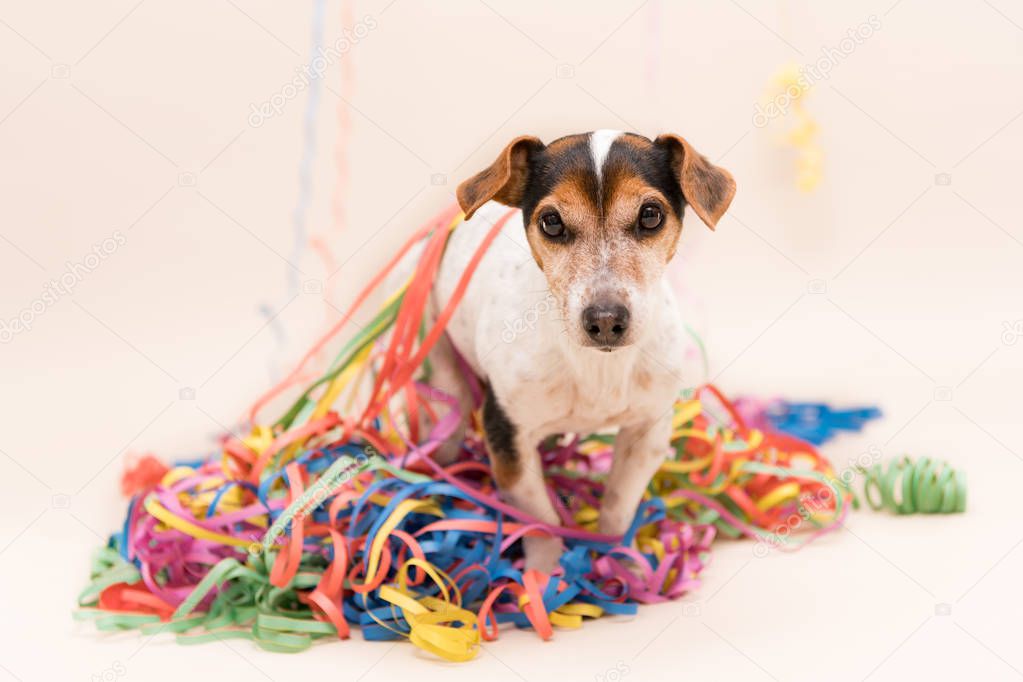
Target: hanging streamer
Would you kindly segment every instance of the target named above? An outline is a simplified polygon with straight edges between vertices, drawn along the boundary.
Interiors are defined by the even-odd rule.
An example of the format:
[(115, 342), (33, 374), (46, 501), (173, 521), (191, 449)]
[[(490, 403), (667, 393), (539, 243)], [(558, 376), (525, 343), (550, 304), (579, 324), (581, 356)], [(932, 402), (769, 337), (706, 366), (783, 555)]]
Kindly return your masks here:
[[(317, 146), (316, 115), (320, 100), (322, 74), (311, 73), (307, 78), (307, 98), (303, 119), (302, 148), (298, 176), (298, 197), (292, 212), (292, 245), (286, 277), (286, 300), (292, 300), (301, 293), (304, 283), (299, 281), (299, 272), (296, 266), (301, 263), (309, 241), (306, 224), (312, 193), (312, 167)], [(264, 301), (257, 308), (266, 321), (274, 336), (277, 352), (267, 359), (267, 368), (271, 380), (276, 380), (281, 372), (276, 360), (280, 357), (287, 342), (287, 332), (279, 317), (280, 307), (276, 308)], [(322, 51), (324, 27), (325, 0), (314, 0), (311, 33), (310, 65)]]

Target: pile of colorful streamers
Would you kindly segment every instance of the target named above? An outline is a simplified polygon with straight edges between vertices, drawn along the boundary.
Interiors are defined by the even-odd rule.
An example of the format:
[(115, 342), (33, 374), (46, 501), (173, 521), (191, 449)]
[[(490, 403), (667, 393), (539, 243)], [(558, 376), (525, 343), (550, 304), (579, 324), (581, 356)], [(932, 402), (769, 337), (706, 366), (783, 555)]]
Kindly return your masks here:
[[(612, 452), (612, 434), (568, 435), (545, 442), (540, 449), (561, 526), (546, 525), (498, 499), (474, 412), (459, 459), (443, 467), (430, 456), (458, 424), (457, 402), (429, 387), (427, 354), (440, 337), (483, 254), (512, 213), (493, 226), (436, 321), (425, 317), (426, 301), (450, 232), (462, 219), (454, 208), (419, 229), (286, 379), (256, 402), (250, 413), (251, 432), (244, 437), (225, 436), (218, 456), (168, 467), (147, 456), (129, 470), (124, 487), (133, 493), (123, 527), (97, 556), (77, 614), (103, 630), (138, 629), (146, 633), (174, 633), (183, 644), (242, 637), (273, 651), (299, 651), (320, 639), (348, 638), (354, 625), (368, 641), (403, 638), (444, 659), (464, 662), (477, 654), (481, 641), (495, 640), (502, 624), (533, 629), (541, 638), (604, 614), (632, 614), (639, 604), (677, 598), (696, 587), (716, 535), (753, 537), (781, 550), (796, 548), (841, 523), (853, 498), (812, 444), (775, 428), (755, 428), (711, 385), (682, 394), (675, 405), (673, 451), (655, 476), (624, 538), (597, 534), (596, 523)], [(426, 246), (414, 274), (339, 351), (335, 359), (277, 420), (261, 421), (261, 409), (309, 373), (308, 367), (410, 248), (421, 241)], [(560, 536), (566, 545), (560, 568), (550, 575), (524, 569), (519, 538), (541, 534)], [(438, 400), (451, 408), (440, 414)]]

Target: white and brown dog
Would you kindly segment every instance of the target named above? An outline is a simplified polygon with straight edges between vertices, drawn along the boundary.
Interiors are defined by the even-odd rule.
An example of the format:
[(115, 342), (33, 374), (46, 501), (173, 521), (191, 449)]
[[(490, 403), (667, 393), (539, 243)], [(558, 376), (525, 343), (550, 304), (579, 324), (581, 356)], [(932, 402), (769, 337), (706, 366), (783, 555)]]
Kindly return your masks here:
[[(732, 201), (736, 186), (731, 175), (699, 154), (681, 137), (665, 134), (652, 141), (639, 135), (604, 130), (561, 138), (547, 145), (534, 137), (519, 137), (508, 144), (491, 166), (460, 184), (456, 195), (467, 221), (451, 235), (431, 297), (433, 315), (448, 301), (469, 260), (489, 228), (511, 207), (519, 209), (482, 261), (448, 327), (448, 337), (431, 354), (433, 386), (458, 397), (465, 415), (473, 404), (450, 342), (485, 384), (483, 423), (496, 483), (507, 501), (547, 524), (560, 522), (546, 491), (537, 445), (548, 436), (570, 432), (586, 434), (617, 426), (613, 459), (600, 512), (599, 531), (620, 536), (628, 527), (652, 475), (669, 451), (673, 402), (683, 388), (700, 380), (685, 374), (683, 365), (689, 339), (664, 272), (677, 247), (687, 205), (712, 229)], [(561, 540), (550, 537), (525, 538), (526, 566), (550, 572), (561, 555)], [(437, 454), (444, 461), (457, 454), (464, 433), (464, 424)]]

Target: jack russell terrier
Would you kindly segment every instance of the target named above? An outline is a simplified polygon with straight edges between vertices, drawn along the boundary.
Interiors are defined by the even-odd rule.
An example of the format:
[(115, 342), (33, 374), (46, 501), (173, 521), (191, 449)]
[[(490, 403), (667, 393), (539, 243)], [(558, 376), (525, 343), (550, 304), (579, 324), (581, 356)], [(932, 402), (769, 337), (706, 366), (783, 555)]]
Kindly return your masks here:
[[(590, 433), (617, 426), (613, 462), (603, 495), (598, 526), (600, 533), (621, 536), (628, 528), (651, 478), (669, 451), (673, 405), (681, 390), (699, 382), (683, 368), (689, 339), (665, 271), (677, 248), (687, 205), (712, 229), (735, 196), (735, 183), (729, 172), (711, 163), (679, 136), (666, 134), (652, 141), (640, 135), (602, 130), (564, 137), (546, 145), (531, 135), (513, 139), (490, 166), (462, 183), (456, 193), (466, 220), (451, 236), (433, 287), (429, 311), (435, 316), (450, 297), (469, 260), (490, 227), (511, 208), (518, 209), (484, 257), (447, 329), (447, 337), (431, 351), (432, 385), (458, 399), (464, 416), (472, 409), (472, 397), (451, 344), (485, 385), (482, 420), (496, 485), (506, 501), (543, 522), (555, 525), (560, 521), (545, 488), (538, 446), (548, 436), (567, 433)], [(526, 567), (549, 572), (557, 567), (563, 546), (556, 536), (525, 537)], [(438, 451), (437, 458), (447, 464), (458, 454), (464, 434), (464, 422)]]

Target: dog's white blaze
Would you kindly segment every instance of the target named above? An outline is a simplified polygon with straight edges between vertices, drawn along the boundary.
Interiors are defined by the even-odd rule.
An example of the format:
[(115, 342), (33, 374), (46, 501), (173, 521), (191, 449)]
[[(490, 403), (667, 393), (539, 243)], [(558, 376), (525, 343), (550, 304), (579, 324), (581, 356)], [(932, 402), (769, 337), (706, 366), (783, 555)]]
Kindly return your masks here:
[(606, 158), (615, 139), (622, 135), (622, 131), (617, 130), (601, 129), (591, 133), (590, 140), (590, 149), (595, 168), (596, 176), (599, 182), (602, 176), (602, 167)]

